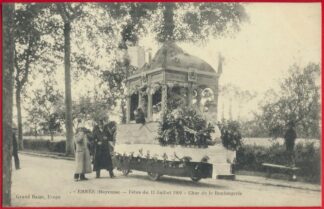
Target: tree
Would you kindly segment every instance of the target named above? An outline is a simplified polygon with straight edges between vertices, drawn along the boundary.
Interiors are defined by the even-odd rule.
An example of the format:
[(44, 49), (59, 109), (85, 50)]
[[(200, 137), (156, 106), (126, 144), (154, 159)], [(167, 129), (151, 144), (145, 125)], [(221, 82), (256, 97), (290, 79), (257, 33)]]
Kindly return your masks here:
[(40, 123), (40, 125), (45, 133), (50, 133), (51, 139), (52, 142), (54, 138), (54, 133), (57, 132), (61, 131), (61, 125), (60, 121), (59, 114), (54, 112), (55, 113), (52, 113), (46, 118), (47, 120), (43, 122)]
[[(21, 113), (22, 99), (22, 93), (29, 79), (32, 70), (37, 70), (36, 65), (41, 65), (47, 63), (45, 69), (52, 69), (54, 68), (49, 66), (54, 63), (49, 56), (43, 56), (51, 49), (50, 45), (43, 36), (51, 34), (57, 26), (54, 21), (49, 21), (51, 18), (51, 13), (49, 13), (49, 5), (45, 4), (20, 4), (15, 14), (15, 64), (15, 73), (16, 103), (17, 113), (18, 135), (19, 148), (23, 150), (22, 129), (22, 117)], [(53, 50), (50, 56), (53, 56)]]
[(227, 35), (231, 32), (237, 32), (240, 28), (240, 24), (247, 19), (247, 15), (242, 4), (238, 3), (205, 3), (161, 3), (160, 8), (162, 11), (162, 17), (157, 17), (157, 22), (154, 22), (154, 30), (156, 33), (156, 40), (162, 43), (166, 41), (180, 41), (193, 42), (206, 41), (212, 36), (217, 37)]
[(51, 140), (53, 140), (54, 132), (61, 130), (61, 123), (59, 115), (59, 110), (63, 101), (63, 96), (58, 90), (54, 89), (53, 84), (49, 81), (45, 81), (43, 89), (38, 89), (34, 91), (34, 94), (30, 102), (31, 104), (30, 109), (27, 109), (29, 116), (33, 118), (33, 123), (38, 123), (38, 125), (42, 127), (42, 130), (46, 133), (50, 133), (51, 137)]
[(280, 91), (275, 95), (279, 95), (267, 103), (261, 106), (262, 113), (261, 114), (263, 124), (269, 131), (270, 135), (277, 137), (282, 137), (286, 128), (288, 123), (291, 122), (296, 125), (298, 135), (306, 137), (319, 137), (320, 106), (320, 94), (319, 90), (320, 68), (318, 64), (310, 63), (304, 68), (302, 68), (296, 64), (292, 66), (289, 71), (289, 75), (281, 82)]
[[(233, 101), (239, 94), (240, 89), (236, 86), (232, 84), (227, 84), (220, 87), (220, 92), (221, 96), (223, 99), (227, 98), (229, 102), (229, 119), (232, 120), (233, 120), (233, 114), (232, 109), (233, 105)], [(224, 117), (224, 108), (222, 111), (222, 120)], [(224, 100), (223, 102), (223, 107), (224, 105)]]
[(2, 90), (3, 112), (3, 118), (2, 116), (3, 124), (3, 150), (2, 154), (3, 160), (2, 167), (3, 171), (2, 178), (2, 182), (3, 186), (2, 191), (2, 202), (3, 206), (11, 206), (11, 165), (12, 157), (11, 153), (12, 143), (12, 121), (13, 87), (14, 58), (14, 50), (15, 46), (14, 39), (14, 23), (15, 5), (12, 3), (7, 3), (2, 5), (3, 31), (3, 59), (2, 78), (3, 86)]
[(64, 23), (64, 57), (65, 79), (65, 95), (66, 117), (66, 123), (65, 121), (66, 129), (66, 155), (73, 155), (73, 128), (72, 109), (72, 105), (71, 82), (71, 68), (70, 70), (71, 62), (70, 58), (71, 56), (71, 34), (72, 24), (75, 19), (81, 16), (82, 12), (82, 4), (60, 3), (56, 3), (57, 9)]
[(26, 120), (28, 124), (28, 126), (32, 128), (33, 130), (33, 132), (36, 139), (38, 135), (38, 128), (41, 121), (41, 117), (38, 111), (38, 109), (37, 107), (33, 107), (29, 109), (28, 108), (26, 109), (27, 113), (27, 120)]
[(138, 33), (144, 33), (150, 31), (154, 33), (157, 41), (161, 43), (168, 41), (185, 41), (196, 42), (202, 40), (206, 40), (212, 36), (216, 37), (226, 35), (232, 32), (237, 32), (240, 28), (240, 24), (248, 19), (245, 9), (242, 4), (238, 3), (178, 3), (163, 2), (159, 3), (117, 3), (99, 4), (103, 7), (115, 18), (123, 18), (124, 24), (123, 28), (124, 33), (124, 37), (127, 41), (136, 42), (140, 36)]

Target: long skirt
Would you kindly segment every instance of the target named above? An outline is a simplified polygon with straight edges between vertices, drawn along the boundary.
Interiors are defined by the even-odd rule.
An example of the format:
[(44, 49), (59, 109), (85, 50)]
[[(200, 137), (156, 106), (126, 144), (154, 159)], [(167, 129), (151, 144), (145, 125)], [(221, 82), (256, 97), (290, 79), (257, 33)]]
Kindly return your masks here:
[(90, 173), (92, 172), (91, 165), (91, 160), (89, 151), (87, 148), (81, 151), (76, 151), (76, 158), (75, 156), (76, 162), (76, 167), (75, 174), (81, 174)]

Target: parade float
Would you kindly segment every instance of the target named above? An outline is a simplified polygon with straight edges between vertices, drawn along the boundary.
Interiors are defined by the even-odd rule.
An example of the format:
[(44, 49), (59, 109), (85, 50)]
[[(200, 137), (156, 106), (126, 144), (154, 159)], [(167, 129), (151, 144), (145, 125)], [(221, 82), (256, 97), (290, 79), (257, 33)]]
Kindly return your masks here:
[[(217, 123), (218, 83), (222, 70), (222, 59), (219, 59), (217, 72), (207, 63), (199, 58), (190, 55), (185, 52), (173, 42), (166, 42), (151, 60), (127, 79), (126, 84), (128, 90), (126, 124), (120, 124), (117, 129), (116, 142), (114, 150), (115, 156), (115, 166), (127, 176), (132, 170), (147, 172), (151, 179), (156, 180), (163, 175), (189, 177), (194, 181), (198, 181), (203, 178), (233, 178), (231, 166), (235, 157), (235, 152), (229, 150), (224, 147), (220, 139), (221, 135)], [(135, 119), (138, 108), (143, 110), (145, 118), (145, 123), (136, 123)]]

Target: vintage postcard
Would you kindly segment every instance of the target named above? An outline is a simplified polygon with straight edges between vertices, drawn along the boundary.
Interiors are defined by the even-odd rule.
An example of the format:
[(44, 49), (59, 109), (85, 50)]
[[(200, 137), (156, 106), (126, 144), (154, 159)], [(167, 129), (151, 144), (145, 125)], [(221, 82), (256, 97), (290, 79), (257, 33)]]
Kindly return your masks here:
[(237, 206), (321, 206), (321, 23), (321, 3), (300, 3), (180, 2), (122, 3), (67, 3), (5, 3), (2, 8), (3, 54), (3, 121), (3, 206), (62, 206), (124, 207), (147, 206)]

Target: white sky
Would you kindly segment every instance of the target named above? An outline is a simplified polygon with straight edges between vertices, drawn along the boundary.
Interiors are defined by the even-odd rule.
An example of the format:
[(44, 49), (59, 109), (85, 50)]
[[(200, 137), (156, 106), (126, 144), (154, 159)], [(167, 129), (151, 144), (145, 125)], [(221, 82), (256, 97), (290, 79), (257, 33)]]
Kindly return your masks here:
[[(304, 66), (310, 62), (321, 63), (321, 8), (320, 3), (245, 3), (246, 10), (250, 18), (249, 22), (242, 25), (241, 31), (236, 34), (234, 38), (225, 37), (217, 40), (212, 40), (205, 46), (196, 46), (192, 44), (178, 44), (190, 54), (200, 57), (217, 69), (219, 52), (225, 57), (225, 63), (223, 67), (223, 73), (220, 79), (220, 85), (230, 83), (235, 85), (242, 89), (257, 92), (258, 96), (252, 101), (244, 103), (240, 118), (251, 118), (253, 111), (257, 110), (259, 101), (262, 97), (264, 92), (271, 88), (278, 89), (280, 80), (287, 75), (289, 67), (295, 63)], [(223, 110), (225, 118), (229, 118), (229, 102), (220, 97), (219, 102), (218, 117), (220, 118)], [(238, 103), (241, 101), (233, 101), (232, 113), (234, 118), (238, 118)], [(141, 44), (145, 47), (152, 44), (150, 37)], [(158, 48), (154, 45), (150, 47), (156, 50)]]
[[(321, 7), (320, 3), (245, 3), (246, 9), (251, 21), (242, 25), (242, 30), (233, 38), (223, 38), (216, 40), (212, 40), (205, 46), (198, 46), (191, 44), (179, 44), (182, 48), (190, 54), (200, 57), (217, 69), (218, 61), (218, 54), (221, 53), (225, 58), (225, 63), (223, 69), (223, 73), (220, 79), (221, 84), (231, 83), (245, 90), (255, 91), (261, 93), (271, 88), (278, 88), (278, 82), (286, 74), (288, 69), (292, 64), (297, 63), (303, 66), (310, 62), (320, 63), (321, 59)], [(90, 78), (84, 78), (85, 82), (81, 85), (77, 82), (72, 82), (73, 99), (77, 99), (78, 95), (81, 95), (95, 85), (95, 81)], [(147, 49), (152, 47), (153, 55), (158, 48), (157, 44), (148, 36), (140, 41), (140, 45)], [(64, 81), (63, 65), (57, 76), (57, 80)], [(256, 102), (245, 108), (246, 115), (256, 107)], [(60, 89), (64, 91), (64, 82), (60, 82)]]
[[(225, 58), (225, 65), (223, 68), (223, 74), (220, 80), (221, 83), (232, 83), (244, 89), (252, 90), (262, 92), (270, 88), (277, 86), (278, 80), (284, 76), (289, 66), (296, 62), (305, 65), (309, 62), (314, 62), (319, 63), (321, 59), (321, 8), (319, 3), (245, 3), (246, 9), (251, 21), (243, 25), (241, 31), (233, 38), (224, 38), (217, 40), (213, 40), (204, 47), (190, 44), (178, 44), (190, 54), (195, 55), (203, 59), (217, 69), (218, 59), (218, 54), (221, 53)], [(142, 45), (145, 47), (145, 41)]]

